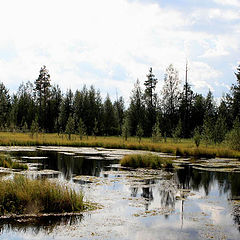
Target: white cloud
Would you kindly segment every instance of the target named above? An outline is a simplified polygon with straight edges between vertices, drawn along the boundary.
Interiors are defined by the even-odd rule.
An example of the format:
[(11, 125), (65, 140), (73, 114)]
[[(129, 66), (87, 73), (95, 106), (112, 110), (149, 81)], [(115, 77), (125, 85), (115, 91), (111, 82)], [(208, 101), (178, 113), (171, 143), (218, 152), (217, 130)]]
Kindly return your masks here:
[(238, 7), (240, 6), (240, 1), (238, 0), (214, 0), (214, 2), (218, 3), (225, 6), (226, 5), (228, 5)]
[[(154, 71), (162, 74), (171, 62), (179, 69), (180, 75), (183, 79), (186, 56), (195, 62), (202, 63), (201, 68), (194, 67), (194, 77), (198, 86), (206, 84), (211, 85), (210, 77), (216, 78), (219, 71), (210, 66), (205, 60), (213, 56), (220, 57), (229, 54), (233, 48), (238, 49), (239, 44), (237, 28), (233, 25), (233, 34), (228, 36), (220, 35), (216, 38), (214, 34), (202, 31), (191, 30), (195, 23), (205, 18), (201, 11), (187, 17), (185, 13), (172, 9), (164, 9), (156, 4), (143, 4), (139, 2), (129, 2), (125, 0), (91, 0), (87, 1), (81, 0), (48, 0), (36, 1), (28, 0), (16, 1), (11, 0), (2, 2), (0, 12), (0, 27), (1, 31), (0, 48), (0, 78), (4, 83), (18, 86), (23, 81), (29, 80), (33, 82), (37, 77), (41, 66), (45, 64), (49, 70), (53, 81), (65, 89), (70, 87), (74, 89), (81, 88), (83, 84), (94, 85), (105, 93), (109, 91), (114, 95), (117, 87), (120, 95), (128, 96), (137, 78), (141, 81), (145, 80), (149, 67), (152, 66)], [(1, 51), (1, 46), (5, 46), (10, 41), (17, 54), (14, 58), (8, 59)], [(125, 79), (114, 79), (113, 71), (116, 66), (121, 66), (122, 75)], [(227, 15), (216, 10), (207, 13), (215, 18), (220, 18)], [(229, 49), (227, 37), (231, 39), (231, 49)], [(206, 69), (209, 74), (202, 74)]]

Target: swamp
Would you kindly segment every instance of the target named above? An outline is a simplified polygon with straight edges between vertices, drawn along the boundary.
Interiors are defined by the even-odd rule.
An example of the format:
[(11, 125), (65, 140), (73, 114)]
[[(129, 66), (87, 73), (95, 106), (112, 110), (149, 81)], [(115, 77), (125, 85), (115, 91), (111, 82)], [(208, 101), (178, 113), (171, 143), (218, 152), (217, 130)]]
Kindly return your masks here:
[[(0, 147), (0, 153), (9, 155), (14, 160), (28, 165), (28, 170), (21, 170), (0, 168), (1, 180), (13, 179), (15, 175), (23, 175), (31, 179), (47, 179), (51, 182), (56, 182), (61, 185), (66, 186), (75, 191), (83, 193), (84, 201), (95, 207), (77, 214), (71, 213), (53, 214), (47, 214), (5, 215), (0, 218), (0, 239), (240, 239), (240, 162), (235, 159), (220, 158), (208, 159), (191, 159), (179, 157), (175, 157), (173, 161), (173, 167), (165, 169), (131, 168), (121, 166), (120, 161), (123, 156), (131, 154), (142, 154), (149, 153), (148, 151), (79, 147), (38, 146), (40, 147)], [(152, 153), (162, 157), (172, 159), (173, 155), (160, 153)]]

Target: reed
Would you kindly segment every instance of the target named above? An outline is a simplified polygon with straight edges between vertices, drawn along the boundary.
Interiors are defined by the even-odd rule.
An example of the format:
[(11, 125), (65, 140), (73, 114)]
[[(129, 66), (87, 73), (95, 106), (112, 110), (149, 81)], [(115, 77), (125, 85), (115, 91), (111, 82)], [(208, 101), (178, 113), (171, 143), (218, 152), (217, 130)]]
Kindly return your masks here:
[(78, 212), (83, 211), (86, 207), (83, 201), (83, 193), (77, 193), (73, 190), (69, 189), (68, 188), (49, 181), (50, 180), (31, 180), (21, 175), (15, 175), (14, 180), (0, 180), (0, 215), (17, 214), (28, 214), (51, 213)]

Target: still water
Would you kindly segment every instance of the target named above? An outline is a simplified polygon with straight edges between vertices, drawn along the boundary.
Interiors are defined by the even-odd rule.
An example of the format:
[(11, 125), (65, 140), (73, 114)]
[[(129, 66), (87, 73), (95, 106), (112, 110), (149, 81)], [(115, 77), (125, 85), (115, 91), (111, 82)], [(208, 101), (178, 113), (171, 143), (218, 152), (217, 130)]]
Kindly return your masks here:
[(78, 191), (83, 191), (86, 199), (101, 205), (99, 209), (83, 213), (81, 216), (58, 216), (24, 219), (10, 219), (6, 220), (0, 219), (0, 239), (240, 239), (240, 173), (231, 173), (199, 170), (187, 165), (171, 172), (159, 171), (131, 171), (119, 168), (119, 159), (125, 154), (131, 153), (134, 151), (122, 150), (113, 150), (89, 148), (65, 148), (43, 147), (41, 148), (16, 148), (0, 149), (4, 151), (8, 150), (10, 155), (29, 164), (28, 176), (35, 178), (47, 177), (58, 181), (62, 184), (66, 184)]

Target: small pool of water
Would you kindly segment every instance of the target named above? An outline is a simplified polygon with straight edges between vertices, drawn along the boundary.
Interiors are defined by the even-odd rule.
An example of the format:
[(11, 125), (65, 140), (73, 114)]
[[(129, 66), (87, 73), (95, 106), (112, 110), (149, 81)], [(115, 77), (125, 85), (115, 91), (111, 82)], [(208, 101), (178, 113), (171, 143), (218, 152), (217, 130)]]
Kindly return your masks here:
[(240, 174), (199, 170), (187, 165), (177, 170), (171, 171), (151, 171), (143, 170), (132, 171), (121, 168), (118, 164), (120, 159), (124, 154), (134, 152), (127, 150), (113, 150), (90, 148), (63, 148), (46, 147), (29, 149), (19, 148), (8, 149), (8, 153), (15, 158), (28, 163), (30, 167), (28, 175), (34, 178), (48, 177), (68, 185), (74, 189), (83, 191), (86, 199), (101, 204), (102, 208), (77, 216), (47, 217), (13, 220), (0, 220), (0, 239), (240, 239), (240, 204), (238, 200), (240, 195)]

